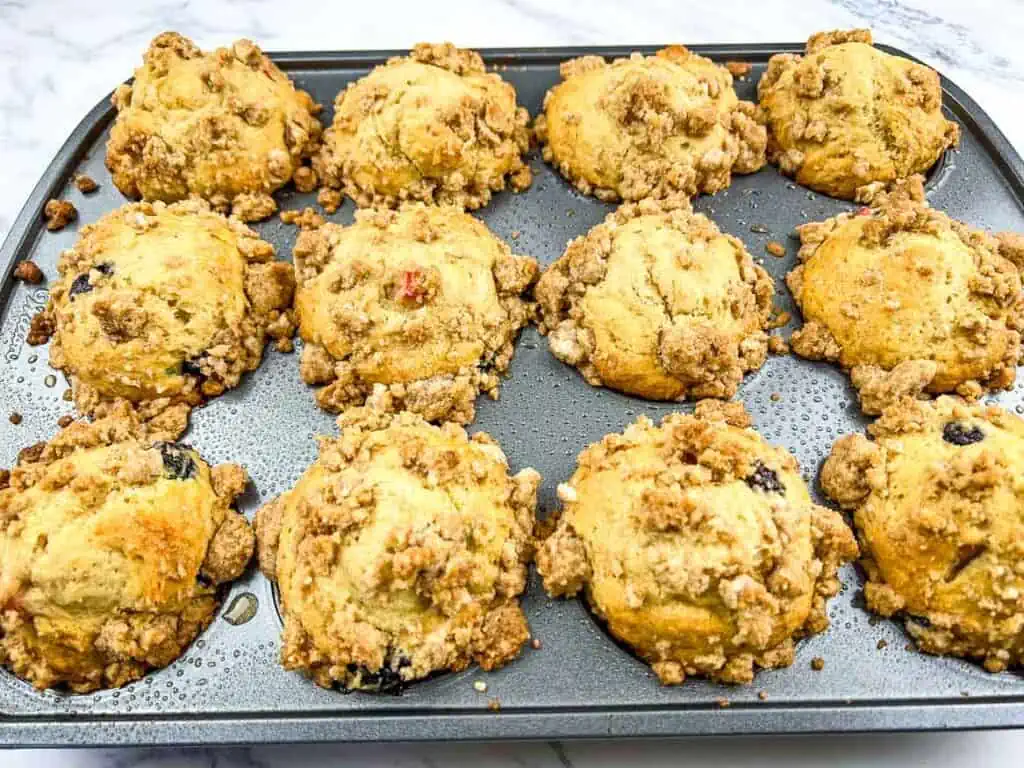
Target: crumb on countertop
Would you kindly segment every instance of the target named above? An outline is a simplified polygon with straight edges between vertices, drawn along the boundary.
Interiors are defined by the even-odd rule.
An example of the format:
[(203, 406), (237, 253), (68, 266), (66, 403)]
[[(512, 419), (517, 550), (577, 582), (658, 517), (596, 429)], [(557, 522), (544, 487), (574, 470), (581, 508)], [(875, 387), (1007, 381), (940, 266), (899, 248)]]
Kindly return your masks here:
[(40, 284), (46, 278), (41, 269), (33, 262), (29, 260), (25, 260), (18, 263), (15, 268), (13, 275), (15, 278), (29, 284)]
[(77, 210), (71, 202), (65, 200), (51, 199), (46, 204), (44, 210), (44, 214), (46, 218), (46, 226), (49, 231), (58, 231), (77, 219)]

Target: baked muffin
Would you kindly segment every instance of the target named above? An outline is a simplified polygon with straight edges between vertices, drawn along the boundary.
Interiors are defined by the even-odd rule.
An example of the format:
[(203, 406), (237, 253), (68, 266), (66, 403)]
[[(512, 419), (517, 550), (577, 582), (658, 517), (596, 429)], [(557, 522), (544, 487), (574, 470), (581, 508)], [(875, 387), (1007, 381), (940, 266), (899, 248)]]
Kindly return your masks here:
[(647, 58), (637, 54), (608, 63), (599, 56), (586, 56), (561, 63), (560, 70), (563, 81), (546, 93), (543, 114), (537, 117), (535, 129), (544, 146), (542, 155), (584, 194), (592, 194), (604, 201), (635, 200), (675, 193), (690, 195), (717, 192), (729, 186), (732, 173), (753, 173), (765, 164), (766, 132), (753, 103), (738, 100), (728, 70), (680, 46), (670, 46)]
[(353, 225), (346, 227), (330, 224), (300, 233), (294, 249), (298, 283), (295, 305), (303, 347), (299, 374), (307, 384), (322, 385), (316, 394), (317, 404), (333, 413), (364, 403), (371, 395), (378, 409), (415, 411), (431, 421), (470, 422), (474, 415), (474, 400), (481, 390), (497, 398), (501, 373), (510, 366), (516, 334), (532, 315), (533, 305), (521, 296), (538, 276), (535, 260), (515, 255), (479, 221), (457, 208), (415, 203), (397, 210), (358, 211)]
[(526, 564), (532, 553), (532, 529), (539, 475), (530, 468), (510, 476), (505, 456), (495, 441), (483, 432), (470, 437), (453, 423), (436, 428), (412, 413), (391, 414), (358, 407), (339, 417), (340, 438), (321, 440), (319, 457), (292, 489), (260, 509), (256, 518), (260, 568), (279, 585), (284, 626), (281, 657), (284, 668), (304, 670), (320, 686), (398, 693), (405, 684), (444, 670), (458, 671), (475, 662), (488, 671), (515, 658), (529, 634), (517, 597), (525, 588)]
[(135, 70), (133, 83), (119, 86), (112, 97), (118, 112), (107, 146), (106, 165), (120, 191), (128, 197), (171, 202), (197, 195), (221, 212), (231, 212), (246, 221), (265, 218), (278, 209), (271, 195), (297, 174), (312, 174), (303, 164), (319, 145), (321, 126), (316, 116), (320, 108), (305, 91), (297, 90), (285, 74), (251, 41), (240, 39), (230, 47), (203, 54), (190, 40), (172, 31), (157, 35), (144, 55), (143, 65)]
[(987, 670), (995, 672), (1024, 663), (1024, 518), (1021, 501), (1024, 466), (1024, 420), (994, 406), (971, 405), (946, 395), (930, 403), (906, 399), (888, 409), (868, 429), (869, 438), (857, 433), (843, 437), (836, 444), (821, 473), (824, 492), (853, 511), (868, 578), (864, 591), (868, 607), (879, 615), (903, 617), (908, 632), (924, 652), (982, 659)]
[(862, 187), (890, 182), (929, 170), (947, 148), (958, 144), (959, 126), (943, 117), (939, 75), (927, 66), (875, 49), (869, 29), (817, 33), (808, 40), (805, 55), (779, 54), (772, 57), (758, 87), (759, 103), (767, 118), (769, 133), (768, 158), (801, 184), (834, 197), (854, 199)]
[(837, 568), (858, 554), (853, 535), (836, 512), (812, 503), (794, 458), (786, 450), (769, 445), (749, 427), (749, 419), (741, 404), (702, 400), (694, 415), (671, 414), (657, 427), (644, 415), (622, 433), (610, 434), (581, 452), (574, 476), (557, 490), (563, 507), (553, 532), (539, 547), (536, 565), (551, 596), (572, 596), (583, 590), (593, 611), (605, 622), (609, 631), (651, 665), (663, 684), (679, 684), (688, 676), (705, 676), (721, 682), (749, 683), (757, 668), (789, 667), (794, 657), (794, 640), (827, 628), (826, 600), (838, 592)]
[(521, 156), (529, 149), (528, 115), (525, 109), (517, 106), (515, 89), (496, 74), (487, 72), (480, 54), (448, 44), (417, 44), (408, 57), (394, 57), (336, 95), (333, 125), (325, 132), (323, 148), (314, 160), (314, 168), (325, 187), (342, 190), (360, 206), (392, 206), (408, 199), (473, 209), (487, 205), (493, 192), (503, 190), (507, 183), (517, 192), (529, 186), (533, 175)]
[(266, 340), (274, 337), (280, 350), (289, 350), (294, 329), (290, 307), (295, 284), (292, 265), (274, 260), (274, 248), (241, 223), (211, 211), (205, 202), (195, 199), (168, 205), (160, 202), (127, 204), (82, 229), (74, 247), (62, 253), (58, 264), (59, 278), (52, 284), (48, 305), (33, 322), (32, 341), (41, 342), (51, 333), (50, 364), (70, 377), (78, 409), (87, 415), (102, 416), (116, 402), (130, 401), (156, 437), (175, 439), (186, 429), (190, 408), (237, 385), (242, 374), (259, 366)]
[(14, 469), (0, 473), (0, 663), (38, 688), (65, 686), (75, 693), (122, 686), (174, 661), (212, 620), (219, 605), (218, 586), (241, 576), (254, 550), (254, 534), (244, 518), (230, 507), (248, 482), (244, 470), (234, 463), (210, 467), (189, 446), (153, 440), (131, 410), (123, 405), (93, 424), (75, 422), (48, 441), (23, 450)]
[(849, 370), (865, 413), (874, 414), (904, 396), (952, 391), (974, 399), (986, 391), (1012, 387), (1021, 351), (1020, 329), (1024, 318), (1021, 278), (1013, 258), (1024, 264), (1024, 251), (1010, 234), (994, 236), (972, 228), (926, 206), (920, 176), (875, 199), (877, 206), (799, 227), (801, 263), (786, 280), (804, 317), (804, 327), (792, 334), (792, 351), (810, 359), (836, 361)]
[(678, 196), (623, 205), (585, 235), (570, 242), (563, 256), (544, 272), (535, 290), (542, 313), (541, 331), (547, 333), (551, 353), (564, 362), (578, 367), (588, 382), (654, 400), (682, 400), (688, 397), (733, 397), (746, 372), (758, 369), (766, 359), (774, 288), (772, 279), (752, 258), (738, 238), (721, 233), (712, 221), (691, 211), (687, 198)]

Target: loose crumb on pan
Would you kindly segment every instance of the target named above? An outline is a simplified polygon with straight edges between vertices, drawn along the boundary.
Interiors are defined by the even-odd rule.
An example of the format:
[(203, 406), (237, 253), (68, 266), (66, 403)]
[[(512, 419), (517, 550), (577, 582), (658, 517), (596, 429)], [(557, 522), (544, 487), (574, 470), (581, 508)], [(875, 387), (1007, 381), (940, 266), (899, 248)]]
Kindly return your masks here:
[(785, 245), (777, 241), (770, 241), (765, 245), (765, 250), (771, 255), (778, 258), (784, 257), (786, 253)]
[(317, 187), (318, 179), (316, 172), (311, 168), (307, 166), (302, 166), (296, 170), (293, 176), (293, 182), (296, 188), (299, 192), (306, 193), (312, 192)]
[(84, 194), (88, 194), (96, 191), (99, 187), (98, 183), (90, 176), (83, 174), (76, 174), (74, 177), (74, 183), (77, 189)]
[(532, 638), (530, 642), (531, 648), (535, 650), (540, 650), (542, 647), (542, 641), (538, 638)]
[(716, 698), (716, 703), (718, 707), (723, 709), (730, 707), (730, 702), (727, 698), (723, 697)]
[(501, 709), (501, 703), (500, 699), (496, 698), (491, 698), (488, 703), (488, 709), (493, 712), (498, 713)]
[(56, 199), (51, 199), (45, 204), (44, 213), (47, 229), (52, 232), (61, 230), (70, 223), (76, 220), (78, 215), (77, 210), (73, 204), (69, 201)]
[(488, 687), (487, 683), (482, 680), (476, 680), (473, 684), (474, 690), (480, 693), (484, 693), (487, 691)]
[(782, 400), (782, 395), (778, 392), (772, 392), (769, 399), (773, 402), (778, 402)]
[(283, 223), (290, 225), (298, 225), (302, 230), (311, 229), (315, 229), (321, 226), (325, 223), (325, 219), (311, 207), (306, 207), (301, 212), (297, 210), (288, 210), (280, 212), (280, 218)]
[(880, 639), (876, 645), (877, 650), (881, 650), (885, 649), (888, 645), (888, 642), (884, 639)]
[(762, 690), (758, 692), (758, 697), (761, 701), (765, 701), (768, 700), (769, 696), (767, 692), (768, 691)]
[(23, 420), (22, 416), (19, 412), (15, 411), (10, 413), (9, 418), (10, 423), (14, 425), (19, 425)]
[(42, 283), (46, 277), (38, 265), (28, 259), (17, 264), (13, 273), (14, 278), (33, 285)]
[(70, 425), (75, 419), (70, 415), (65, 415), (60, 417), (57, 421), (57, 423), (60, 428), (64, 428)]
[(329, 214), (336, 212), (343, 202), (343, 195), (340, 190), (329, 188), (322, 188), (319, 192), (317, 198), (317, 203)]
[(816, 671), (820, 671), (824, 668), (825, 664), (824, 659), (820, 657), (816, 657), (811, 660), (810, 665), (812, 670)]
[(748, 62), (734, 61), (727, 61), (725, 65), (726, 68), (733, 77), (741, 78), (746, 76), (752, 71), (752, 64)]

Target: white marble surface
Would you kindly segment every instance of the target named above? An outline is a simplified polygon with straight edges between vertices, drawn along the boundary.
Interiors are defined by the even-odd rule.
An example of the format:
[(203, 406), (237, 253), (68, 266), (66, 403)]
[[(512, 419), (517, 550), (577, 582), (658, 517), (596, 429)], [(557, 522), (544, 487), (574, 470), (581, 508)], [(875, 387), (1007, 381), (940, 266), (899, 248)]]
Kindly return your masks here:
[[(403, 48), (419, 40), (449, 40), (469, 46), (797, 41), (824, 27), (872, 26), (879, 41), (897, 45), (943, 71), (981, 104), (1021, 152), (1024, 145), (1024, 0), (965, 2), (961, 0), (849, 0), (794, 2), (783, 0), (646, 1), (476, 0), (443, 3), (418, 1), (244, 0), (205, 2), (182, 0), (0, 0), (0, 234), (2, 238), (45, 166), (82, 116), (132, 71), (148, 41), (160, 31), (176, 28), (206, 48), (245, 35), (269, 50)], [(596, 767), (625, 765), (718, 767), (748, 765), (800, 767), (828, 763), (839, 766), (1019, 766), (1024, 752), (1024, 731), (990, 733), (698, 740), (679, 742), (468, 745), (271, 747), (248, 749), (194, 750), (45, 751), (0, 753), (2, 768), (309, 768), (341, 765), (557, 768), (564, 766)]]

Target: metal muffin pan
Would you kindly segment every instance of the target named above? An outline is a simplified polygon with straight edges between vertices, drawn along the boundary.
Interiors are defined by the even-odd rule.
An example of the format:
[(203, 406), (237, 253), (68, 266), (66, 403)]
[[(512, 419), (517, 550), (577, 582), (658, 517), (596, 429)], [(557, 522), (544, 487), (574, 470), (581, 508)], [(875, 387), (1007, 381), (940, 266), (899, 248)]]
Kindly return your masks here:
[[(218, 619), (176, 663), (122, 689), (79, 695), (38, 691), (0, 670), (0, 746), (514, 739), (1013, 727), (1024, 725), (1024, 678), (1013, 672), (992, 675), (964, 660), (926, 656), (910, 649), (900, 623), (873, 618), (862, 606), (863, 575), (850, 565), (842, 571), (843, 590), (830, 604), (831, 629), (800, 643), (793, 667), (760, 673), (751, 686), (723, 686), (696, 679), (676, 687), (661, 687), (648, 667), (611, 639), (580, 600), (549, 600), (534, 573), (522, 602), (540, 650), (526, 647), (518, 660), (491, 674), (475, 668), (414, 684), (400, 697), (323, 690), (277, 663), (281, 622), (271, 584), (253, 568), (231, 588)], [(115, 112), (106, 99), (87, 115), (49, 166), (17, 219), (0, 253), (0, 357), (0, 467), (13, 465), (18, 449), (53, 435), (58, 417), (72, 412), (63, 378), (47, 366), (47, 350), (24, 344), (30, 317), (46, 303), (46, 286), (28, 286), (9, 278), (16, 261), (32, 258), (52, 280), (59, 252), (73, 244), (77, 229), (125, 202), (103, 167), (104, 147)], [(514, 469), (533, 465), (543, 476), (541, 504), (544, 515), (555, 506), (554, 487), (572, 473), (579, 450), (645, 413), (656, 419), (690, 405), (652, 403), (591, 386), (548, 353), (546, 341), (532, 328), (523, 331), (499, 401), (481, 400), (472, 430), (486, 430), (500, 441)], [(298, 378), (298, 355), (268, 351), (260, 369), (245, 376), (240, 386), (193, 413), (188, 439), (209, 462), (238, 461), (248, 468), (254, 482), (241, 503), (246, 513), (291, 486), (316, 455), (314, 435), (336, 433), (334, 419), (316, 408), (312, 392)], [(743, 383), (739, 393), (763, 437), (792, 451), (812, 485), (835, 438), (866, 426), (846, 377), (834, 367), (787, 356), (773, 358)], [(963, 126), (961, 144), (929, 175), (927, 196), (934, 206), (979, 228), (1024, 230), (1024, 162), (984, 112), (962, 91), (943, 77), (944, 111)], [(831, 216), (854, 206), (807, 191), (768, 167), (753, 175), (734, 177), (731, 188), (694, 205), (741, 240), (775, 277), (778, 305), (798, 317), (782, 278), (796, 263), (795, 225)], [(580, 195), (533, 151), (529, 159), (536, 179), (524, 194), (500, 193), (477, 215), (519, 252), (550, 265), (569, 241), (603, 219), (613, 206)], [(516, 87), (520, 103), (536, 116), (547, 89), (558, 81), (558, 62), (586, 53), (616, 57), (653, 48), (506, 49), (483, 51), (484, 59)], [(278, 65), (325, 107), (322, 119), (329, 125), (334, 96), (344, 85), (399, 52), (273, 54)], [(771, 54), (803, 50), (796, 44), (693, 46), (716, 61), (751, 61), (754, 70), (735, 86), (741, 98), (756, 99), (756, 84)], [(72, 199), (80, 214), (78, 223), (54, 234), (42, 227), (42, 207), (51, 196)], [(288, 259), (298, 230), (273, 218), (254, 227)], [(288, 189), (277, 195), (283, 210), (311, 206), (315, 197)], [(1022, 386), (992, 398), (1005, 407), (1024, 413)], [(77, 171), (91, 175), (102, 187), (84, 196), (70, 182)], [(786, 244), (785, 258), (768, 256), (763, 246), (772, 239)], [(348, 223), (354, 210), (349, 200), (330, 220)], [(241, 624), (234, 621), (255, 601), (255, 616)], [(13, 410), (24, 416), (18, 427), (5, 418)], [(810, 669), (814, 656), (826, 660), (823, 671)], [(477, 679), (487, 680), (485, 695), (473, 689)]]

